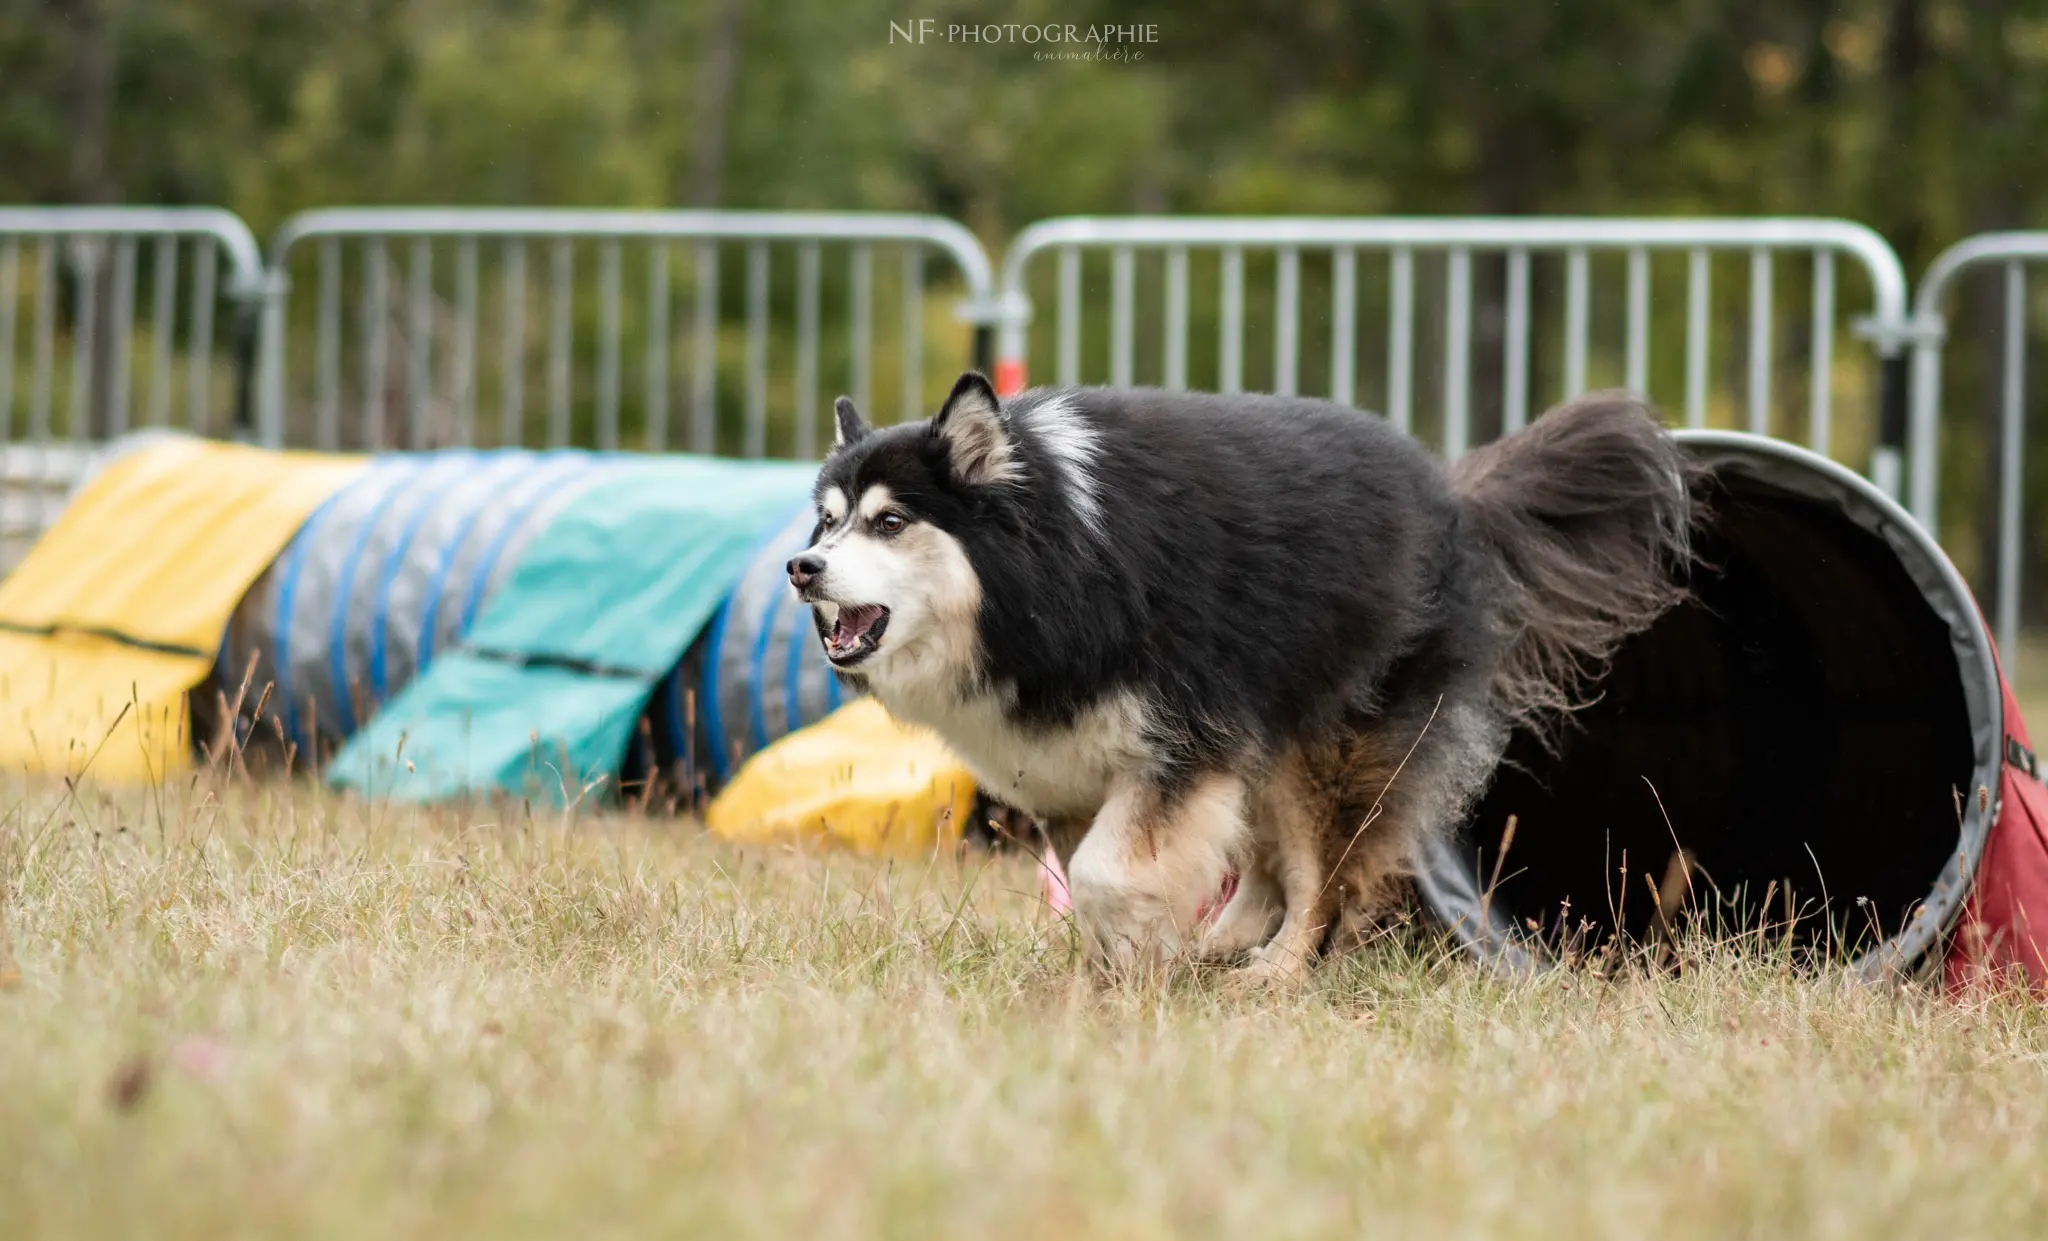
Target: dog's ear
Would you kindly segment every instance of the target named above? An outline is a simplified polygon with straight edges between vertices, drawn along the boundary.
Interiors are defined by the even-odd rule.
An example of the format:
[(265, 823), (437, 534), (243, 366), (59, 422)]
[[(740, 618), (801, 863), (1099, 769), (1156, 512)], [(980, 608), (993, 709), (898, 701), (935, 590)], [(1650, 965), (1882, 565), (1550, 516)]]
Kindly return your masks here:
[(931, 423), (931, 434), (944, 445), (954, 476), (968, 485), (985, 485), (1015, 481), (1020, 473), (1016, 448), (995, 393), (988, 380), (979, 373), (970, 371), (962, 375)]
[(870, 427), (852, 401), (847, 396), (839, 396), (834, 404), (835, 420), (835, 432), (834, 451), (842, 449), (859, 441), (869, 433)]

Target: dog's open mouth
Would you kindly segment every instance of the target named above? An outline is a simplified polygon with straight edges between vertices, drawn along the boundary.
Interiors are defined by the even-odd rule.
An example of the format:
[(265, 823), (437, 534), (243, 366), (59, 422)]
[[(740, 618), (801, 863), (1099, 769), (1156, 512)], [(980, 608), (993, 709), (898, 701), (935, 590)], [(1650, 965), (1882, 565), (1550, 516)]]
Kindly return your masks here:
[(835, 622), (823, 638), (828, 661), (839, 667), (849, 667), (862, 661), (878, 648), (887, 626), (890, 614), (887, 608), (874, 604), (840, 605)]

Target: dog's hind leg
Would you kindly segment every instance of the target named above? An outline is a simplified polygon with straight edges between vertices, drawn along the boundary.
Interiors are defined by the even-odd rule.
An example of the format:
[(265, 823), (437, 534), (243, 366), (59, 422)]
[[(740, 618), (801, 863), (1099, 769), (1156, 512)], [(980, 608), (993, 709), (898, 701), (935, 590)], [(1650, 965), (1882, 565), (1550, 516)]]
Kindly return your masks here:
[(1115, 787), (1072, 856), (1067, 877), (1076, 920), (1093, 958), (1113, 973), (1148, 973), (1182, 954), (1194, 939), (1201, 910), (1220, 888), (1241, 850), (1245, 833), (1243, 780), (1233, 775), (1218, 773), (1199, 778), (1183, 790), (1164, 791), (1145, 781), (1127, 781)]
[(1426, 772), (1411, 768), (1412, 757), (1431, 767), (1444, 738), (1430, 738), (1426, 722), (1373, 718), (1356, 723), (1329, 740), (1297, 747), (1285, 756), (1255, 797), (1261, 860), (1276, 873), (1285, 904), (1285, 917), (1272, 939), (1253, 953), (1243, 972), (1248, 980), (1283, 982), (1297, 979), (1331, 938), (1331, 931), (1348, 905), (1375, 903), (1401, 869), (1425, 819), (1417, 794), (1434, 787)]
[(1399, 906), (1405, 876), (1412, 873), (1422, 842), (1453, 831), (1486, 782), (1505, 743), (1505, 726), (1483, 703), (1451, 701), (1424, 717), (1377, 721), (1351, 733), (1330, 750), (1317, 752), (1313, 772), (1326, 797), (1325, 849), (1338, 903), (1337, 927), (1324, 951), (1332, 952), (1355, 946), (1369, 936), (1379, 917)]
[(1251, 952), (1250, 961), (1238, 971), (1240, 977), (1250, 982), (1283, 983), (1298, 979), (1321, 946), (1337, 904), (1327, 865), (1324, 824), (1318, 793), (1298, 754), (1289, 757), (1260, 792), (1258, 812), (1262, 828), (1260, 861), (1276, 878), (1284, 914), (1271, 938)]

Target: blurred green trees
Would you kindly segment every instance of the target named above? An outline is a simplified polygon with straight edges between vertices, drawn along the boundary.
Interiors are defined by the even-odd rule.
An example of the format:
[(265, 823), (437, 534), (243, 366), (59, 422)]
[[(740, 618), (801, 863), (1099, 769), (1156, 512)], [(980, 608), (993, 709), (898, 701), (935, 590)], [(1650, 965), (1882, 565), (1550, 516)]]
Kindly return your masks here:
[[(310, 204), (390, 202), (653, 205), (717, 198), (724, 206), (925, 208), (959, 215), (993, 241), (1031, 217), (1077, 211), (1784, 211), (1851, 215), (1879, 227), (1917, 263), (1962, 232), (2041, 219), (2048, 186), (2048, 0), (1578, 0), (1552, 5), (1510, 0), (1009, 0), (936, 0), (924, 7), (846, 0), (3, 0), (0, 28), (0, 196), (12, 201), (220, 201), (264, 228)], [(1156, 24), (1141, 62), (1045, 62), (1040, 45), (890, 41), (890, 23)]]

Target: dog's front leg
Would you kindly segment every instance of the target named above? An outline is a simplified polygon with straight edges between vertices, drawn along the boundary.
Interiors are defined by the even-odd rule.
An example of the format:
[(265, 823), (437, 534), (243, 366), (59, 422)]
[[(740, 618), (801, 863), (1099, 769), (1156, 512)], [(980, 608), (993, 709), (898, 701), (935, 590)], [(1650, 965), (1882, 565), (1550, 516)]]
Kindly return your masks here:
[(1266, 943), (1273, 937), (1285, 911), (1284, 894), (1262, 857), (1255, 855), (1246, 859), (1241, 867), (1237, 886), (1217, 917), (1204, 928), (1197, 944), (1197, 954), (1204, 960), (1218, 962), (1235, 960)]
[(1211, 774), (1182, 789), (1163, 790), (1147, 779), (1118, 782), (1073, 854), (1068, 874), (1076, 920), (1095, 963), (1114, 974), (1147, 974), (1181, 955), (1195, 936), (1198, 914), (1221, 886), (1244, 841), (1244, 783), (1233, 775)]

